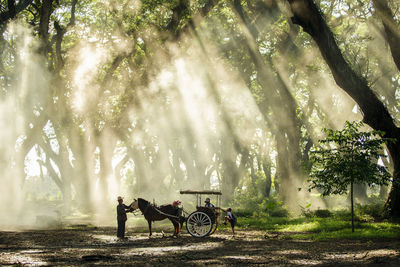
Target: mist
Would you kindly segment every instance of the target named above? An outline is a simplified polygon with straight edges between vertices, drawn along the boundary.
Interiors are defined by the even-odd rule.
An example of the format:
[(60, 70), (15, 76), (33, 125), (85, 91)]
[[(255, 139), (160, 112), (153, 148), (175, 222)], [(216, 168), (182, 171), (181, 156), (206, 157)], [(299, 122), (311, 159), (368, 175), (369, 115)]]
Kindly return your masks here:
[[(267, 6), (253, 19), (251, 5), (244, 16), (237, 7), (224, 2), (209, 7), (189, 0), (192, 13), (189, 22), (174, 4), (168, 2), (149, 6), (139, 1), (111, 1), (80, 3), (72, 9), (68, 2), (54, 9), (51, 19), (64, 27), (63, 36), (51, 23), (48, 30), (53, 39), (45, 40), (36, 27), (29, 24), (30, 17), (17, 19), (7, 24), (2, 34), (2, 63), (0, 71), (1, 96), (0, 101), (1, 148), (0, 205), (1, 228), (46, 227), (82, 222), (100, 225), (114, 225), (117, 196), (123, 196), (126, 205), (138, 196), (161, 205), (180, 198), (187, 207), (193, 207), (195, 200), (180, 196), (179, 190), (222, 190), (222, 206), (231, 205), (239, 193), (248, 192), (260, 176), (258, 194), (266, 199), (272, 196), (281, 196), (290, 211), (299, 214), (299, 208), (312, 202), (315, 209), (336, 206), (307, 192), (306, 176), (300, 164), (307, 153), (307, 141), (315, 143), (323, 137), (321, 129), (325, 127), (337, 129), (342, 127), (345, 121), (362, 120), (362, 115), (355, 102), (339, 89), (315, 45), (311, 45), (304, 32), (294, 29), (287, 16), (287, 7), (283, 4)], [(377, 30), (358, 34), (362, 40), (370, 38), (364, 45), (358, 39), (360, 61), (366, 57), (371, 61), (364, 64), (376, 71), (359, 68), (361, 74), (376, 82), (374, 87), (395, 111), (398, 107), (398, 93), (391, 99), (384, 86), (399, 78), (389, 57), (379, 57), (383, 39), (378, 26)], [(347, 56), (351, 59), (357, 52), (350, 47)], [(270, 177), (270, 190), (265, 190), (268, 173)], [(346, 13), (341, 19), (357, 20)], [(386, 70), (380, 69), (377, 62), (384, 62)], [(334, 11), (330, 22), (337, 22)], [(61, 38), (61, 45), (57, 48), (57, 38)]]

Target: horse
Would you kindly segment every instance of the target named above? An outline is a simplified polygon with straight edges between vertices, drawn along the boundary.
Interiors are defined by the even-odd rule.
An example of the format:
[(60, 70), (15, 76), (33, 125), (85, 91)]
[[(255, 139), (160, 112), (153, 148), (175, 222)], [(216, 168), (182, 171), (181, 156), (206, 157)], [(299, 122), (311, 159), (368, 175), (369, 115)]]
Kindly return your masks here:
[(167, 204), (159, 206), (158, 207), (152, 204), (148, 201), (141, 198), (136, 199), (130, 204), (131, 210), (141, 209), (140, 210), (144, 216), (148, 223), (149, 229), (149, 236), (153, 235), (152, 234), (152, 226), (151, 228), (152, 221), (160, 221), (166, 219), (170, 220), (174, 226), (174, 236), (178, 236), (184, 219), (180, 214), (179, 209), (170, 204)]

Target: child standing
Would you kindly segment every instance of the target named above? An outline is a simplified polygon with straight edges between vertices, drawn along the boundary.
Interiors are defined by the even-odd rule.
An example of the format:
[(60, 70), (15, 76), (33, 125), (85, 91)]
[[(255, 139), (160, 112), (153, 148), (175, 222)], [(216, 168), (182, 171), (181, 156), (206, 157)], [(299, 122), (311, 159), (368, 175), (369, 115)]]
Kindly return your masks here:
[(236, 222), (237, 224), (237, 219), (235, 215), (232, 213), (232, 209), (230, 208), (229, 207), (226, 211), (226, 215), (224, 219), (224, 225), (226, 225), (228, 221), (229, 221), (232, 230), (233, 236), (235, 236), (235, 232), (234, 229)]

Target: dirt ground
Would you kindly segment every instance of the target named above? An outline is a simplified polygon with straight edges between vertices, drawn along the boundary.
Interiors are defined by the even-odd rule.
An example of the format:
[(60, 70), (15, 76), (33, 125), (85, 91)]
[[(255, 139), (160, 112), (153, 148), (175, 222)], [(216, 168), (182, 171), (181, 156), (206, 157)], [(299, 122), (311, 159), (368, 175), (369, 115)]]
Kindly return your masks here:
[(109, 227), (89, 227), (81, 225), (67, 229), (51, 230), (0, 231), (0, 266), (40, 266), (44, 265), (69, 266), (85, 265), (114, 266), (126, 265), (145, 266), (219, 265), (217, 266), (233, 265), (237, 266), (250, 265), (288, 266), (292, 265), (343, 266), (366, 265), (375, 266), (400, 266), (400, 240), (351, 241), (347, 240), (320, 242), (290, 239), (290, 234), (267, 233), (263, 231), (250, 231), (238, 230), (236, 238), (232, 237), (230, 231), (217, 231), (214, 235), (204, 238), (195, 238), (183, 231), (180, 237), (174, 238), (170, 232), (163, 233), (159, 228), (151, 238), (141, 230), (128, 228), (127, 239), (122, 241), (117, 240), (115, 236), (116, 229)]

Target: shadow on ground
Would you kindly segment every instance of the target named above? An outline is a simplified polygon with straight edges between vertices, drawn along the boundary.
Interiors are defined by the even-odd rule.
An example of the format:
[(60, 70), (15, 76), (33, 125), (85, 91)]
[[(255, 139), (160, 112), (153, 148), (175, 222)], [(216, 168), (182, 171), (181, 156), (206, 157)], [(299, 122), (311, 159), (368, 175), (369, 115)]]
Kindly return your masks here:
[(269, 265), (278, 266), (297, 265), (352, 266), (357, 265), (400, 266), (400, 241), (383, 239), (366, 241), (342, 240), (322, 242), (299, 240), (291, 240), (290, 236), (268, 233), (261, 231), (238, 231), (237, 236), (233, 239), (229, 231), (219, 231), (210, 237), (202, 238), (194, 238), (184, 232), (179, 238), (173, 238), (170, 233), (163, 234), (158, 232), (150, 239), (146, 233), (139, 233), (129, 229), (126, 240), (120, 241), (115, 238), (115, 229), (102, 227), (86, 227), (82, 226), (69, 229), (51, 230), (7, 231), (0, 232), (0, 265), (25, 265), (29, 266), (54, 265), (72, 266), (81, 265), (175, 265)]

